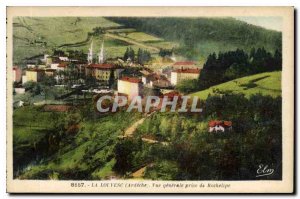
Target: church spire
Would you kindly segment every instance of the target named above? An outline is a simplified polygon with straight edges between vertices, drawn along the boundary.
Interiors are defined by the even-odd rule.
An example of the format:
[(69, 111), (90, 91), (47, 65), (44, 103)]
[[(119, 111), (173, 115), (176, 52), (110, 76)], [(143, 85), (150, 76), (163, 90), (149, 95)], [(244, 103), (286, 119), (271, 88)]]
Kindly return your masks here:
[(170, 59), (173, 61), (176, 61), (176, 57), (173, 51)]
[(102, 43), (98, 58), (98, 60), (99, 64), (100, 64), (104, 63), (105, 59), (104, 61), (104, 41), (102, 41)]
[(88, 61), (88, 65), (89, 64), (93, 63), (93, 41), (92, 39), (91, 45), (89, 49), (87, 61)]

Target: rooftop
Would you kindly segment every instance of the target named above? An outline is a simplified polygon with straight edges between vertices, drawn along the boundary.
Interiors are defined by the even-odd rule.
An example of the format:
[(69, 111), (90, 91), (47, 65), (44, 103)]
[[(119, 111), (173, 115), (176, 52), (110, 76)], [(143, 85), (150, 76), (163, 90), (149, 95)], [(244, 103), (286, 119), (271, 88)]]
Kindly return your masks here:
[(139, 78), (131, 77), (123, 77), (119, 80), (124, 81), (125, 81), (133, 83), (141, 83), (141, 80)]
[(58, 66), (57, 67), (65, 68), (66, 67), (68, 63), (66, 62), (60, 62)]
[(177, 66), (190, 65), (196, 65), (195, 62), (191, 61), (183, 61), (179, 62), (176, 62), (172, 65)]
[(44, 111), (57, 112), (64, 112), (68, 111), (73, 107), (69, 105), (45, 105), (44, 107)]
[(230, 121), (224, 121), (213, 120), (209, 121), (209, 127), (216, 127), (214, 126), (219, 125), (225, 127), (231, 127), (232, 126), (232, 122)]
[(55, 72), (56, 70), (55, 69), (47, 68), (44, 70), (47, 72)]
[(164, 80), (168, 80), (167, 79), (165, 76), (154, 73), (152, 73), (146, 76), (150, 81)]
[(38, 72), (43, 72), (46, 70), (35, 68), (30, 68), (25, 71)]
[(169, 80), (162, 79), (160, 80), (154, 81), (153, 84), (154, 87), (166, 88), (171, 87), (171, 84)]
[(173, 72), (182, 73), (194, 73), (199, 74), (200, 73), (200, 69), (178, 69)]
[(90, 64), (86, 67), (89, 68), (105, 69), (112, 69), (116, 67), (112, 64), (104, 63), (102, 64)]

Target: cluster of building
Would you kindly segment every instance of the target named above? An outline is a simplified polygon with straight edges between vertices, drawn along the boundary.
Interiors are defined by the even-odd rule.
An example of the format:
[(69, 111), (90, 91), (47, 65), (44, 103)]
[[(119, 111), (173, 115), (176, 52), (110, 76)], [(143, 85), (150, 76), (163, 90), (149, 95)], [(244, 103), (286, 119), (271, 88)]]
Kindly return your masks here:
[[(188, 79), (197, 79), (201, 70), (197, 68), (186, 67), (182, 61), (180, 66), (176, 62), (171, 68), (171, 72), (167, 69), (162, 72), (158, 71), (155, 72), (151, 70), (146, 68), (140, 71), (142, 77), (130, 77), (122, 76), (122, 72), (124, 68), (111, 63), (95, 63), (85, 64), (73, 62), (80, 74), (86, 77), (93, 77), (97, 80), (102, 81), (107, 81), (111, 78), (118, 81), (118, 92), (130, 96), (141, 95), (142, 91), (144, 87), (150, 88), (156, 88), (167, 91), (173, 90), (174, 86), (175, 86), (182, 81)], [(46, 76), (54, 77), (58, 83), (62, 81), (66, 76), (60, 71), (65, 71), (69, 66), (70, 62), (67, 57), (57, 58), (61, 61), (51, 61), (52, 57), (45, 57), (45, 66), (32, 67), (28, 67), (23, 71), (17, 66), (13, 67), (13, 78), (14, 82), (21, 82), (23, 84), (29, 81), (36, 82), (40, 82)]]
[[(122, 73), (125, 68), (113, 62), (109, 62), (105, 60), (103, 41), (99, 52), (96, 57), (94, 57), (93, 50), (93, 44), (92, 42), (87, 56), (87, 60), (84, 63), (66, 56), (45, 55), (39, 58), (39, 64), (28, 63), (25, 69), (22, 69), (17, 66), (13, 67), (13, 78), (14, 82), (18, 82), (24, 84), (30, 81), (35, 82), (39, 82), (43, 80), (45, 76), (53, 77), (56, 80), (57, 84), (63, 84), (63, 80), (67, 79), (67, 75), (65, 72), (69, 69), (76, 70), (82, 79), (82, 83), (84, 83), (84, 79), (91, 77), (98, 81), (107, 82), (111, 80), (117, 81), (117, 93), (121, 95), (126, 95), (130, 99), (137, 95), (142, 95), (143, 88), (158, 89), (164, 93), (169, 92), (174, 90), (174, 87), (184, 80), (191, 79), (197, 79), (200, 73), (200, 68), (196, 63), (191, 61), (177, 62), (161, 67), (155, 71), (152, 70), (146, 67), (139, 71), (140, 75), (133, 77), (126, 76)], [(15, 91), (16, 91), (22, 88), (16, 88)], [(22, 92), (25, 92), (23, 88)]]
[(152, 89), (159, 89), (164, 94), (174, 91), (174, 87), (184, 80), (193, 79), (198, 79), (200, 72), (199, 66), (194, 63), (195, 62), (188, 61), (184, 62), (176, 62), (173, 64), (160, 69), (156, 71), (150, 70), (149, 68), (145, 68), (139, 72), (142, 74), (142, 78), (132, 77), (124, 77), (118, 80), (118, 93), (122, 94), (127, 95), (129, 100), (138, 95), (142, 96), (142, 91), (144, 87)]
[(22, 84), (26, 84), (25, 83), (30, 81), (34, 82), (38, 82), (42, 81), (44, 76), (49, 76), (53, 77), (58, 81), (63, 78), (63, 75), (59, 75), (60, 71), (65, 71), (69, 63), (73, 62), (76, 63), (76, 66), (81, 66), (84, 64), (78, 64), (76, 60), (69, 60), (68, 57), (62, 57), (56, 56), (44, 55), (44, 56), (43, 60), (41, 58), (42, 64), (37, 65), (33, 64), (27, 64), (26, 68), (24, 69), (19, 68), (21, 67), (15, 66), (13, 68), (13, 78), (14, 82), (22, 82)]

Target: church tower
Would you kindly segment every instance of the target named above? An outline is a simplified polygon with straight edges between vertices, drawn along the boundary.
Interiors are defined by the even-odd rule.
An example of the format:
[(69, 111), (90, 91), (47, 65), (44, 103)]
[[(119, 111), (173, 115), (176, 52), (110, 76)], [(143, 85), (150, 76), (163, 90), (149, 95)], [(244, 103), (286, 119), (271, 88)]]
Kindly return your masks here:
[(87, 61), (88, 61), (88, 64), (92, 64), (93, 62), (93, 42), (92, 40), (91, 45), (89, 49)]
[(176, 61), (176, 57), (173, 51), (172, 54), (170, 58), (172, 61)]
[(98, 56), (98, 63), (100, 64), (104, 63), (105, 60), (104, 55), (104, 41), (102, 41), (102, 45)]

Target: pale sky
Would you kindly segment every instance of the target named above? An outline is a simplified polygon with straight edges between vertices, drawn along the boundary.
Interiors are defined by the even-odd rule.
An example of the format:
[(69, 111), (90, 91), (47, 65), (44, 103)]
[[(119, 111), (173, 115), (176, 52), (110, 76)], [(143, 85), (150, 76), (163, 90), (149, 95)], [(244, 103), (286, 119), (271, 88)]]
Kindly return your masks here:
[(282, 30), (282, 18), (280, 17), (272, 16), (254, 17), (248, 17), (243, 16), (239, 17), (234, 17), (237, 19), (254, 25), (263, 27), (269, 29), (279, 31), (281, 32)]

